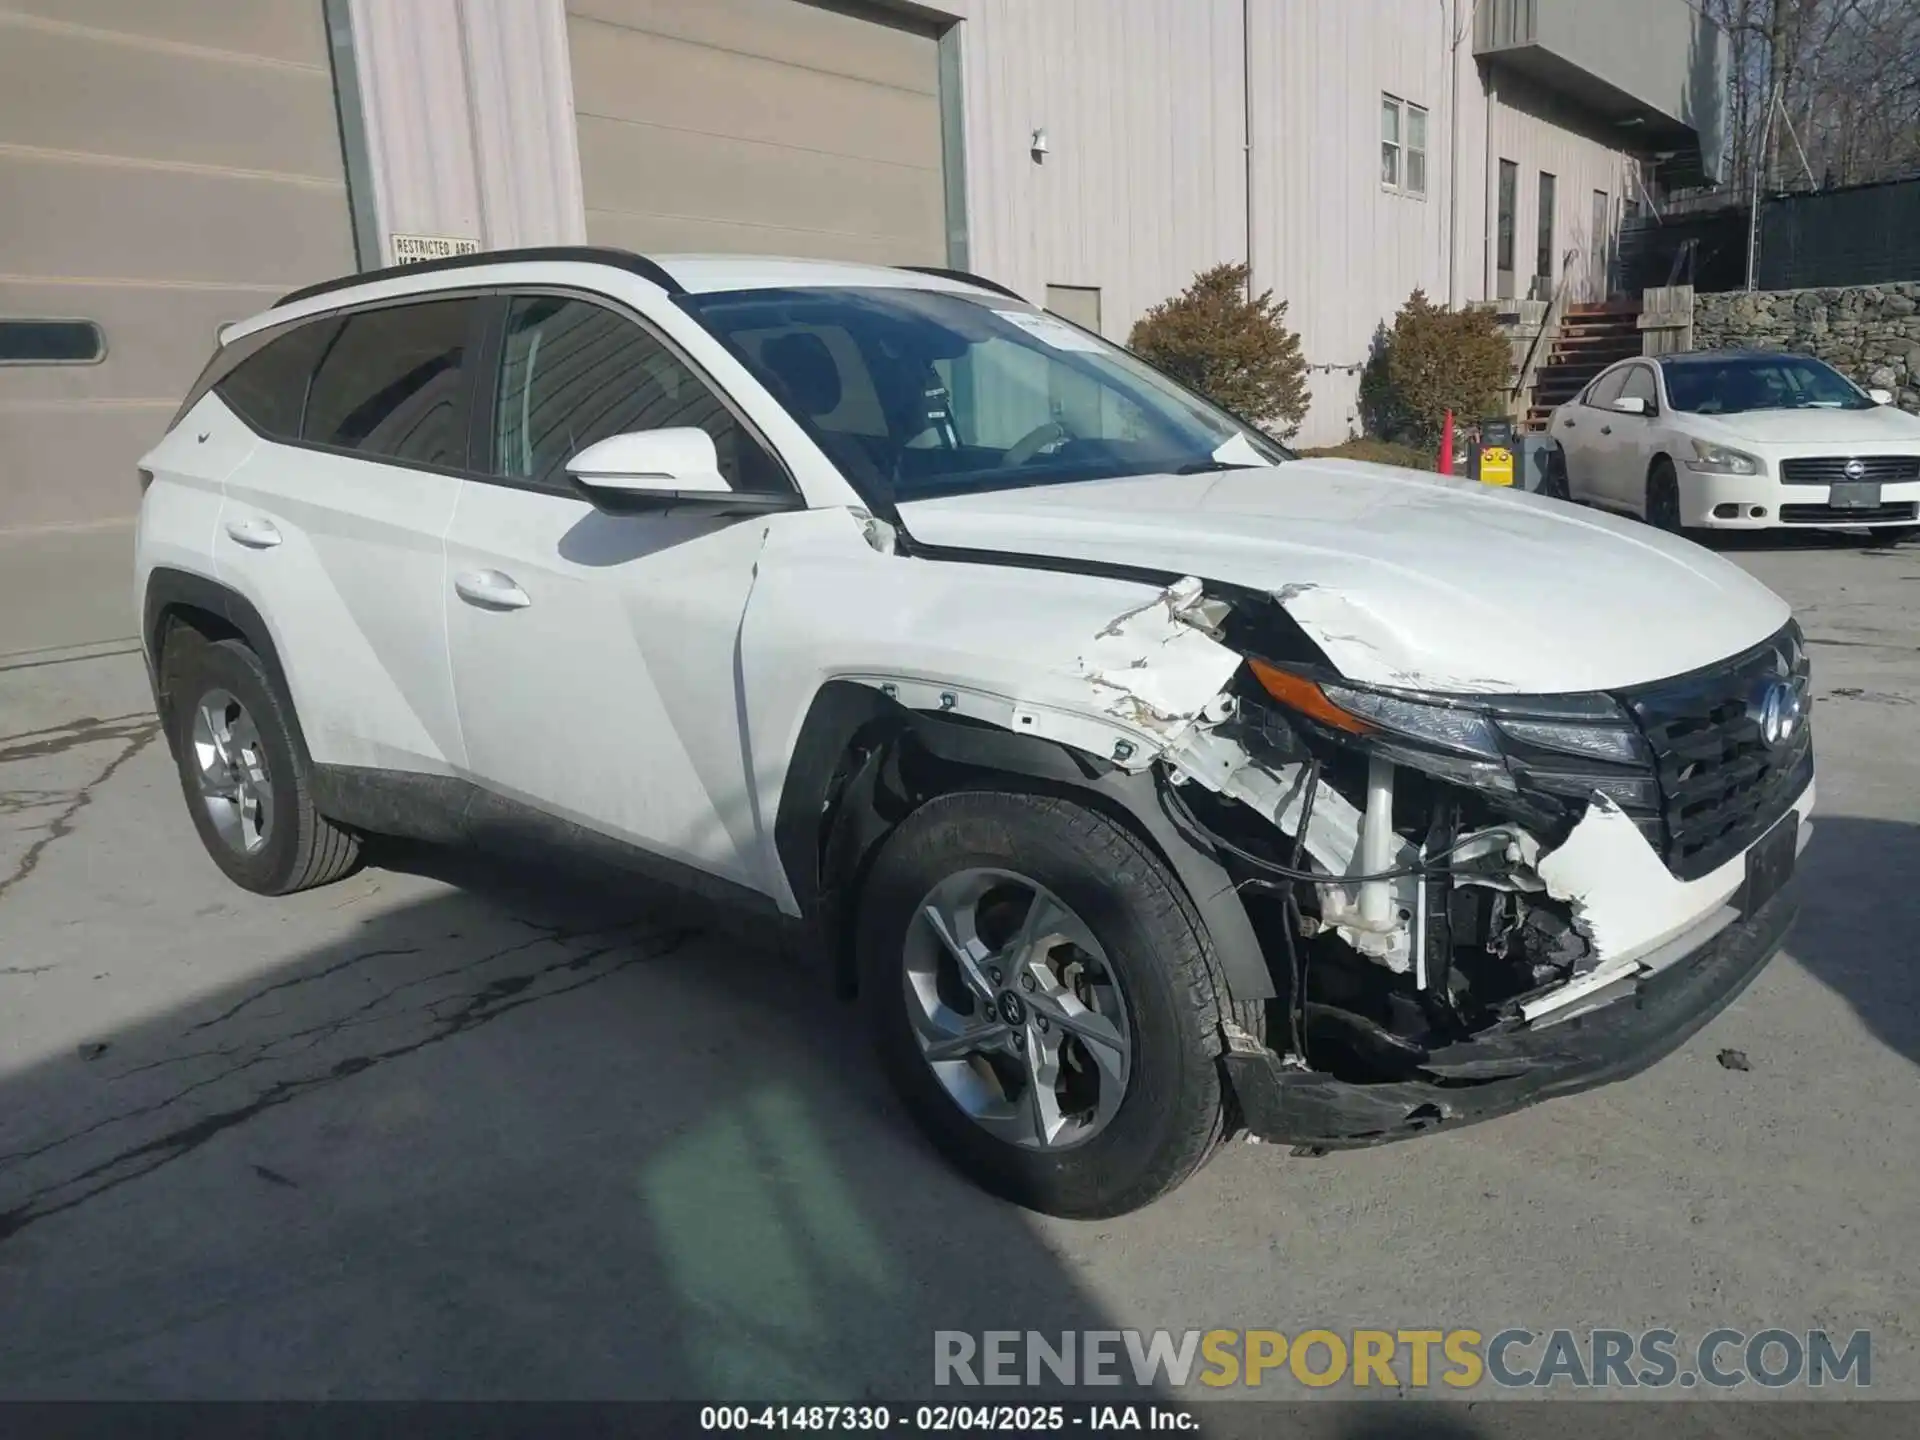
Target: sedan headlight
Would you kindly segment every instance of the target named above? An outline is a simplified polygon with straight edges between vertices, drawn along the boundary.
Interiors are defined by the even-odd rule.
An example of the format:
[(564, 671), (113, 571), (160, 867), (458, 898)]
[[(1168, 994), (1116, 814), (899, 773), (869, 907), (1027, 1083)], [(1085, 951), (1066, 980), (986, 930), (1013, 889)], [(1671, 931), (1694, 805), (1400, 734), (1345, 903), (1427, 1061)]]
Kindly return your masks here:
[(1756, 475), (1762, 472), (1762, 464), (1756, 457), (1738, 450), (1695, 439), (1690, 442), (1695, 456), (1686, 462), (1687, 468), (1698, 472), (1737, 475)]

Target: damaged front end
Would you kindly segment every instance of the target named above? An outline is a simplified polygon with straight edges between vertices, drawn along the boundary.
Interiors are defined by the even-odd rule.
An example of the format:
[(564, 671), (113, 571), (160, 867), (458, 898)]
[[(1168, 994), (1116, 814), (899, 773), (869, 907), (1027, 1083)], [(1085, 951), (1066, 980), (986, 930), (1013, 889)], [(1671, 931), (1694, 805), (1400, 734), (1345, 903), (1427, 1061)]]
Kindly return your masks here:
[[(1352, 684), (1330, 664), (1318, 638), (1280, 595), (1218, 594), (1189, 579), (1165, 592), (1156, 619), (1188, 625), (1244, 659), (1225, 688), (1199, 704), (1169, 694), (1152, 661), (1089, 673), (1116, 717), (1155, 722), (1152, 752), (1125, 758), (1152, 771), (1164, 814), (1187, 841), (1215, 856), (1238, 892), (1275, 980), (1264, 1041), (1229, 1025), (1226, 1063), (1247, 1128), (1262, 1138), (1318, 1148), (1373, 1144), (1489, 1117), (1545, 1097), (1604, 1083), (1653, 1063), (1718, 1013), (1781, 945), (1794, 908), (1782, 888), (1806, 835), (1813, 794), (1811, 741), (1803, 718), (1808, 666), (1795, 626), (1709, 670), (1628, 692), (1566, 695), (1463, 694)], [(1762, 730), (1763, 699), (1790, 698), (1794, 723)]]

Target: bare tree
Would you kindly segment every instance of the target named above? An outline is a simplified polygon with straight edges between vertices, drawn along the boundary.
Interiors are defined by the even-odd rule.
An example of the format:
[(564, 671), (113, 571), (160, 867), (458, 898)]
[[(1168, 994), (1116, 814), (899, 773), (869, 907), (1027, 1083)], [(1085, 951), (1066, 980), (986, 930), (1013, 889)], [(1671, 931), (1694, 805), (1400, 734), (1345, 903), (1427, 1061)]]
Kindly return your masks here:
[(1727, 179), (1737, 193), (1748, 194), (1757, 178), (1763, 190), (1856, 183), (1920, 172), (1920, 5), (1913, 0), (1694, 0), (1729, 36), (1728, 142), (1731, 162)]

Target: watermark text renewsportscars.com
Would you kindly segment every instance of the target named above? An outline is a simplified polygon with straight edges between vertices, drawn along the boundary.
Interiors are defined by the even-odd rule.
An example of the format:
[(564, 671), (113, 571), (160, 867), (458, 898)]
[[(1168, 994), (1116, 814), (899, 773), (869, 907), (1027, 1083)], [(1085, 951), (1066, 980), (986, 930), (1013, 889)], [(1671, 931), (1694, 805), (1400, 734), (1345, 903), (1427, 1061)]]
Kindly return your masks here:
[(1871, 1385), (1871, 1333), (1717, 1328), (1689, 1341), (1673, 1330), (1575, 1329), (1318, 1329), (1289, 1332), (1274, 1330), (1141, 1331), (1135, 1330), (934, 1332), (934, 1383), (938, 1386), (1206, 1387), (1213, 1389), (1301, 1386), (1461, 1391), (1483, 1386), (1533, 1390), (1734, 1389)]

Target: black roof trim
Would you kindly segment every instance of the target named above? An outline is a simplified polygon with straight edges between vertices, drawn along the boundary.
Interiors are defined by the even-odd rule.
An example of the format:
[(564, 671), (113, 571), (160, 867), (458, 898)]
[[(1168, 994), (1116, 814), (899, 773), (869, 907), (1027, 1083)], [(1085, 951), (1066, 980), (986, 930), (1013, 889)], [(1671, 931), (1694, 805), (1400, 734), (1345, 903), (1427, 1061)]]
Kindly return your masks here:
[(1770, 350), (1758, 347), (1728, 347), (1718, 349), (1676, 352), (1645, 358), (1656, 359), (1663, 364), (1687, 365), (1732, 360), (1789, 359), (1815, 359), (1819, 357), (1782, 350)]
[(483, 251), (367, 271), (313, 284), (288, 293), (275, 302), (273, 309), (332, 293), (413, 274), (432, 273), (529, 261), (599, 264), (622, 269), (654, 283), (673, 296), (685, 293), (684, 287), (656, 262), (630, 251), (610, 247), (588, 246), (544, 246)]
[(896, 268), (908, 271), (965, 283), (1026, 303), (1026, 297), (1003, 285), (969, 272), (948, 268), (917, 265), (907, 265)]

